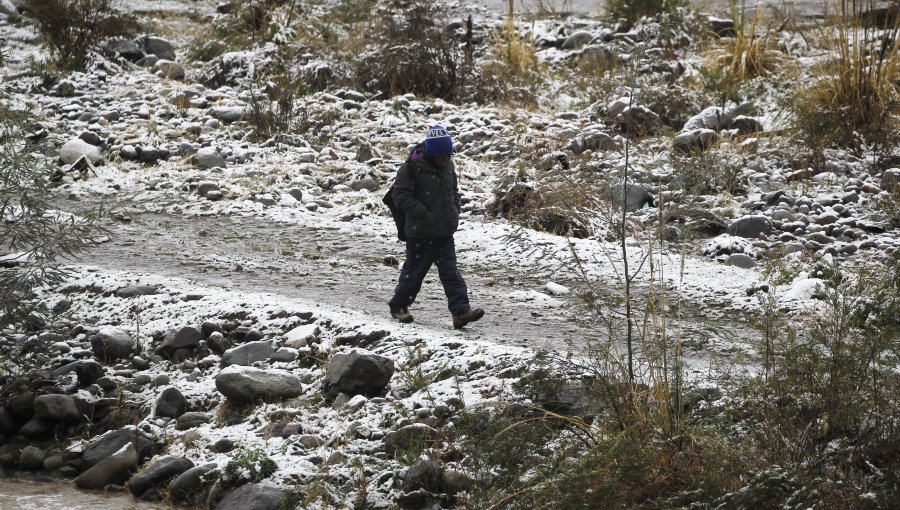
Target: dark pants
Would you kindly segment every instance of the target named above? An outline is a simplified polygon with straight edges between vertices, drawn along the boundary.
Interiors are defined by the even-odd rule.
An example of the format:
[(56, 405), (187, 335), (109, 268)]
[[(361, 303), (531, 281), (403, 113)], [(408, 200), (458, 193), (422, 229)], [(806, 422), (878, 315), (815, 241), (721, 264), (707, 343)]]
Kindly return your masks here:
[(443, 238), (433, 239), (408, 239), (406, 243), (406, 258), (393, 297), (389, 302), (390, 310), (394, 311), (410, 306), (414, 301), (421, 288), (422, 283), (433, 263), (437, 266), (440, 279), (448, 301), (448, 308), (452, 314), (462, 314), (470, 309), (466, 285), (458, 270), (453, 236)]

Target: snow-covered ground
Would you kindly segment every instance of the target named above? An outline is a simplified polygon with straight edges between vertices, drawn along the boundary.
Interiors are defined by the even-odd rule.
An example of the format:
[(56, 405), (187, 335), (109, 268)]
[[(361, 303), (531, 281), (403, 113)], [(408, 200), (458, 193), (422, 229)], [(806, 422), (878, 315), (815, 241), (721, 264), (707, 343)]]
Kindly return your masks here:
[[(3, 86), (12, 103), (29, 111), (55, 157), (69, 158), (63, 146), (81, 139), (103, 155), (80, 179), (66, 172), (52, 199), (61, 211), (82, 211), (103, 203), (115, 211), (111, 234), (70, 264), (73, 276), (61, 287), (41, 290), (48, 307), (65, 302), (57, 324), (77, 327), (65, 338), (48, 334), (52, 367), (93, 356), (91, 339), (101, 328), (116, 327), (135, 339), (140, 363), (125, 359), (104, 366), (104, 377), (140, 412), (134, 424), (162, 444), (160, 452), (224, 469), (238, 451), (264, 450), (279, 468), (267, 482), (286, 489), (325, 480), (341, 506), (350, 506), (361, 471), (372, 508), (390, 508), (400, 496), (404, 464), (384, 452), (384, 438), (404, 426), (442, 427), (458, 409), (498, 406), (517, 397), (511, 385), (526, 373), (538, 348), (583, 355), (586, 344), (610, 341), (622, 353), (621, 333), (610, 336), (582, 299), (588, 291), (604, 299), (604, 312), (620, 315), (626, 277), (631, 277), (637, 303), (665, 294), (671, 320), (689, 346), (687, 373), (698, 379), (720, 362), (753, 367), (755, 333), (750, 321), (766, 288), (797, 321), (816, 310), (820, 276), (812, 273), (816, 264), (860, 265), (900, 248), (900, 236), (871, 210), (888, 170), (879, 170), (870, 158), (837, 152), (825, 171), (799, 184), (775, 134), (784, 121), (779, 102), (786, 92), (771, 84), (755, 98), (756, 120), (766, 132), (750, 137), (723, 129), (722, 158), (738, 165), (747, 184), (741, 193), (691, 197), (667, 187), (677, 176), (668, 131), (640, 142), (627, 142), (606, 113), (626, 95), (621, 83), (609, 99), (593, 101), (566, 81), (552, 77), (535, 106), (456, 104), (410, 94), (384, 100), (346, 89), (313, 93), (300, 99), (303, 113), (316, 128), (255, 141), (246, 120), (254, 94), (241, 74), (269, 63), (275, 46), (225, 53), (221, 59), (232, 74), (223, 86), (201, 85), (207, 66), (186, 64), (186, 80), (167, 79), (160, 71), (102, 57), (88, 73), (72, 73), (50, 88), (28, 72), (28, 59), (47, 56), (31, 28), (0, 19), (0, 37), (8, 51)], [(438, 280), (431, 276), (413, 310), (415, 324), (399, 325), (385, 313), (403, 251), (381, 198), (409, 150), (437, 122), (453, 133), (464, 207), (456, 241), (461, 271), (469, 281), (473, 304), (487, 309), (486, 318), (462, 331), (452, 330)], [(584, 238), (569, 238), (531, 229), (486, 211), (502, 197), (516, 171), (528, 185), (540, 189), (562, 170), (554, 158), (562, 154), (576, 165), (616, 177), (624, 166), (627, 146), (635, 179), (655, 200), (628, 214), (634, 228), (622, 246), (600, 214), (588, 219), (593, 232)], [(251, 332), (284, 357), (255, 363), (269, 371), (299, 379), (299, 396), (256, 406), (234, 420), (216, 381), (223, 370), (250, 373), (251, 369), (221, 367), (223, 355), (207, 348), (208, 334), (192, 359), (154, 356), (166, 332), (207, 323), (243, 335)], [(392, 359), (396, 371), (382, 397), (356, 395), (332, 405), (322, 398), (329, 357), (354, 350)], [(617, 38), (599, 21), (587, 18), (562, 21), (544, 18), (530, 25), (537, 39), (553, 40), (536, 55), (546, 66), (568, 66), (581, 50), (563, 49), (562, 39), (576, 32), (626, 47), (637, 32)], [(660, 242), (654, 226), (661, 197), (712, 214), (723, 232), (686, 242)], [(156, 25), (198, 28), (216, 12), (213, 2), (144, 1), (134, 12), (161, 16)], [(206, 423), (176, 431), (176, 420), (155, 415), (156, 402), (166, 388), (178, 388), (193, 412), (208, 413)], [(60, 387), (88, 405), (109, 399), (110, 391), (79, 386), (75, 373), (58, 378)], [(505, 2), (458, 2), (462, 11), (485, 16), (484, 25), (495, 24)], [(785, 33), (784, 42), (798, 60), (813, 58), (815, 52)], [(574, 152), (572, 147), (601, 133), (612, 146)], [(700, 55), (687, 55), (677, 63), (699, 77)], [(181, 61), (191, 31), (171, 34)], [(28, 340), (32, 334), (10, 329), (0, 333), (12, 344)], [(765, 224), (765, 233), (742, 235), (736, 224)], [(780, 266), (789, 275), (773, 282), (761, 265)], [(589, 2), (555, 2), (578, 11)], [(70, 453), (87, 447), (81, 439), (68, 445)], [(293, 434), (281, 434), (285, 420), (296, 426)], [(136, 286), (153, 287), (149, 292), (121, 293)], [(235, 450), (219, 450), (222, 439), (234, 442)], [(447, 467), (465, 472), (465, 466), (451, 461)], [(312, 57), (303, 67), (322, 63)]]

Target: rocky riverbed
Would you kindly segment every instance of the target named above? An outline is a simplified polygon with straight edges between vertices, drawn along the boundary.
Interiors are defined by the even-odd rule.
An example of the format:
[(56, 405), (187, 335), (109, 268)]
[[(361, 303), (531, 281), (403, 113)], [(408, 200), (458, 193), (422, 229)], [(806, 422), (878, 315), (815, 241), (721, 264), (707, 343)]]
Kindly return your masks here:
[[(143, 1), (133, 12), (150, 20), (146, 35), (105, 42), (87, 71), (48, 76), (33, 61), (49, 55), (35, 31), (17, 11), (22, 2), (0, 0), (4, 100), (30, 113), (28, 136), (41, 143), (56, 186), (51, 201), (61, 214), (78, 214), (102, 204), (111, 208), (107, 234), (72, 261), (64, 284), (39, 290), (47, 311), (30, 324), (0, 330), (3, 356), (16, 356), (4, 380), (26, 383), (0, 406), (0, 473), (37, 472), (70, 479), (84, 490), (126, 491), (140, 500), (233, 509), (254, 500), (267, 509), (289, 502), (302, 508), (427, 508), (464, 502), (466, 492), (489, 483), (490, 473), (475, 472), (451, 438), (456, 424), (473, 408), (523, 414), (522, 402), (573, 412), (584, 407), (587, 393), (581, 382), (542, 402), (524, 400), (515, 384), (532, 370), (537, 349), (581, 356), (603, 344), (622, 356), (621, 297), (627, 278), (635, 301), (662, 307), (642, 318), (647, 339), (659, 334), (655, 319), (661, 313), (686, 347), (686, 378), (698, 381), (720, 368), (755, 371), (759, 348), (752, 322), (766, 294), (797, 322), (816, 310), (826, 276), (835, 264), (854, 269), (890, 258), (900, 247), (896, 219), (883, 207), (900, 189), (900, 157), (895, 146), (873, 152), (826, 149), (817, 165), (804, 158), (783, 105), (795, 90), (788, 78), (750, 80), (738, 101), (720, 100), (701, 86), (710, 31), (728, 32), (721, 19), (687, 10), (674, 28), (647, 21), (627, 28), (585, 15), (531, 17), (520, 29), (531, 36), (542, 79), (516, 87), (499, 101), (454, 101), (408, 93), (389, 97), (341, 84), (342, 61), (303, 39), (287, 66), (311, 88), (293, 104), (298, 120), (288, 131), (260, 134), (260, 107), (270, 116), (278, 85), (257, 79), (282, 64), (282, 39), (233, 49), (219, 40), (199, 52), (192, 35), (229, 15), (229, 3)], [(462, 331), (452, 330), (437, 278), (427, 279), (411, 325), (396, 325), (384, 312), (403, 252), (381, 198), (407, 153), (436, 122), (445, 125), (454, 137), (463, 205), (456, 247), (475, 304), (487, 308), (486, 319)], [(451, 41), (475, 44), (474, 58), (488, 69), (502, 5), (451, 4), (447, 20)], [(814, 74), (823, 54), (795, 27), (776, 31), (777, 46), (801, 80)], [(20, 496), (0, 496), (2, 508), (57, 508), (56, 498), (30, 499), (31, 486)], [(336, 1), (302, 12), (305, 25), (331, 20)], [(613, 60), (634, 70), (631, 83), (597, 70)], [(623, 208), (629, 235), (617, 238)], [(0, 491), (18, 491), (16, 482), (0, 482)], [(474, 14), (473, 34), (465, 35), (467, 15)]]

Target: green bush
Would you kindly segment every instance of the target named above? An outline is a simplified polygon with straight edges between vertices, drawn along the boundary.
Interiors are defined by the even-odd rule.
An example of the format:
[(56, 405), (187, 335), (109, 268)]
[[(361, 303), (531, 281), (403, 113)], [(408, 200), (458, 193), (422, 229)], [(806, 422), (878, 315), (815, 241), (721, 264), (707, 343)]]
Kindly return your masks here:
[(238, 453), (228, 462), (223, 471), (220, 483), (225, 487), (236, 487), (248, 483), (257, 483), (269, 477), (277, 471), (278, 467), (276, 463), (266, 455), (265, 451), (259, 449), (242, 451)]
[(628, 26), (632, 25), (642, 17), (653, 17), (659, 14), (673, 11), (684, 3), (683, 0), (608, 0), (606, 4), (606, 11), (608, 15), (613, 21), (624, 20)]

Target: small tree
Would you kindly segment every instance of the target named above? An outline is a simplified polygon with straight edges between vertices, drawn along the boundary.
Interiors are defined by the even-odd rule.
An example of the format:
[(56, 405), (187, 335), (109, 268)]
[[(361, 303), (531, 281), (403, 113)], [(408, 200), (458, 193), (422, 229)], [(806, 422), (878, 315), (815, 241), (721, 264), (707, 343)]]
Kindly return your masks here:
[(66, 277), (66, 270), (58, 265), (57, 260), (76, 254), (90, 244), (91, 238), (104, 231), (98, 223), (101, 216), (100, 210), (81, 217), (51, 209), (49, 176), (51, 169), (42, 155), (39, 144), (30, 140), (26, 130), (25, 113), (11, 109), (0, 96), (0, 257), (0, 309), (0, 328), (20, 322), (31, 314), (37, 305), (35, 289), (43, 285), (59, 283)]

